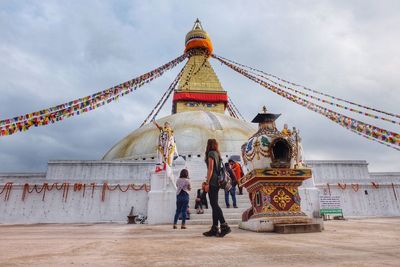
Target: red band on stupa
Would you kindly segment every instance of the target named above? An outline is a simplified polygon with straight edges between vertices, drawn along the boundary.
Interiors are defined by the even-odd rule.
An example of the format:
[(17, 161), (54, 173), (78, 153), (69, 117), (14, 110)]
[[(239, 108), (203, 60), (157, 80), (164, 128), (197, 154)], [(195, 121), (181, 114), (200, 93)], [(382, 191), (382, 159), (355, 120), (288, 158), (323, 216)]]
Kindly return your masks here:
[(214, 103), (223, 102), (225, 105), (228, 101), (228, 97), (226, 92), (220, 93), (204, 93), (184, 92), (174, 92), (173, 102), (180, 101), (194, 101), (203, 102)]

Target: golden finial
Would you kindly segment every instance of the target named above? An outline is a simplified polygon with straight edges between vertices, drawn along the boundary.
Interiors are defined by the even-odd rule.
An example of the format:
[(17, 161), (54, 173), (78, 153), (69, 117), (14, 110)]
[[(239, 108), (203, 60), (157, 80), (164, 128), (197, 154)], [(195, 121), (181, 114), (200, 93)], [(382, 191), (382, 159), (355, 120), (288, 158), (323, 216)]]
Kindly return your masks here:
[(265, 105), (264, 105), (262, 109), (263, 113), (267, 113), (267, 109)]
[(192, 29), (193, 30), (197, 30), (195, 29), (202, 30), (203, 30), (200, 20), (197, 18)]

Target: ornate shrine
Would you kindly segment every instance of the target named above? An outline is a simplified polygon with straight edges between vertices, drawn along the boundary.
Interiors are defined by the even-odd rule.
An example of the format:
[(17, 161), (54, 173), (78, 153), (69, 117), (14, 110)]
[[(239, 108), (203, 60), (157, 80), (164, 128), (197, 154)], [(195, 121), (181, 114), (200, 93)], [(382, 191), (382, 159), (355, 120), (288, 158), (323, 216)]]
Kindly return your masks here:
[(242, 157), (249, 171), (241, 180), (239, 183), (247, 189), (252, 207), (245, 211), (242, 216), (242, 222), (240, 227), (244, 229), (258, 231), (270, 231), (274, 230), (276, 224), (306, 224), (311, 223), (311, 219), (301, 210), (301, 201), (298, 187), (301, 186), (303, 181), (312, 177), (312, 170), (302, 163), (302, 149), (300, 141), (299, 132), (294, 127), (292, 131), (285, 127), (281, 132), (277, 130), (275, 123), (280, 114), (267, 113), (265, 106), (263, 112), (258, 114), (252, 121), (254, 123), (259, 123), (259, 129), (242, 147)]

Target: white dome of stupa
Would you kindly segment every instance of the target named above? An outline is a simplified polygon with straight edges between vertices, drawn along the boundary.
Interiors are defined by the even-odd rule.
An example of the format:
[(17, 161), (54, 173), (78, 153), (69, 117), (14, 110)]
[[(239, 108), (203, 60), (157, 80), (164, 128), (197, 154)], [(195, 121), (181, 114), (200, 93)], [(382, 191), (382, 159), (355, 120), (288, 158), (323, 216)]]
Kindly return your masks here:
[[(234, 155), (241, 155), (241, 147), (257, 129), (257, 125), (219, 113), (207, 111), (186, 111), (188, 112), (177, 113), (157, 120), (158, 124), (162, 125), (166, 122), (170, 123), (173, 130), (179, 155), (190, 157), (199, 157), (203, 158), (208, 138), (215, 138), (219, 144), (219, 149), (223, 157)], [(130, 160), (148, 160), (156, 158), (159, 131), (156, 126), (151, 123), (149, 123), (134, 131), (119, 142), (103, 156), (103, 160), (115, 160), (119, 159)]]

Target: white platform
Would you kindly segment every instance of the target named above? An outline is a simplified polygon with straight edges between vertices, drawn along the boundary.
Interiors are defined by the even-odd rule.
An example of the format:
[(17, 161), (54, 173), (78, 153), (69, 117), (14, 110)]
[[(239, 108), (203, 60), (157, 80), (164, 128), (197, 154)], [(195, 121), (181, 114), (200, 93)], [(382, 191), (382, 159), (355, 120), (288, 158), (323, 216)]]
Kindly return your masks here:
[[(112, 192), (106, 191), (104, 202), (101, 199), (103, 182), (107, 182), (112, 186), (118, 184), (125, 185), (150, 183), (154, 177), (154, 161), (49, 161), (47, 173), (0, 173), (0, 191), (6, 182), (13, 182), (13, 187), (8, 201), (4, 200), (5, 194), (0, 195), (0, 223), (18, 224), (31, 223), (83, 223), (106, 222), (126, 222), (132, 205), (135, 209), (135, 213), (148, 214), (150, 223), (172, 223), (176, 198), (174, 186), (160, 189), (155, 186), (150, 193), (143, 191), (129, 191), (124, 193), (117, 190)], [(344, 217), (363, 216), (400, 216), (400, 173), (369, 173), (367, 161), (307, 161), (313, 167), (313, 180), (306, 181), (300, 190), (302, 210), (311, 217), (315, 216), (319, 210), (318, 194), (329, 194), (342, 196)], [(47, 193), (43, 202), (41, 193), (32, 192), (22, 201), (23, 184), (27, 183), (31, 185), (36, 184), (41, 186), (46, 182), (50, 184), (68, 182), (71, 186), (75, 183), (96, 184), (92, 199), (91, 190), (87, 188), (84, 198), (82, 190), (75, 192), (70, 188), (67, 201), (63, 201), (63, 191), (54, 190)], [(205, 164), (201, 157), (189, 158), (186, 162), (177, 162), (174, 172), (176, 178), (182, 168), (188, 168), (192, 181), (197, 184), (192, 190), (197, 190), (205, 176)], [(236, 224), (241, 221), (241, 212), (233, 209), (226, 209), (227, 219)], [(192, 223), (207, 224), (211, 223), (211, 213), (207, 212), (201, 216), (194, 215)], [(251, 207), (245, 196), (239, 197), (240, 208)], [(190, 206), (193, 210), (195, 195), (191, 195)], [(223, 192), (220, 196), (220, 205), (224, 207)], [(346, 189), (341, 189), (337, 183), (347, 184)], [(372, 182), (379, 184), (378, 188), (373, 187)], [(351, 184), (358, 185), (358, 190), (354, 189)], [(154, 214), (148, 212), (148, 206)]]

